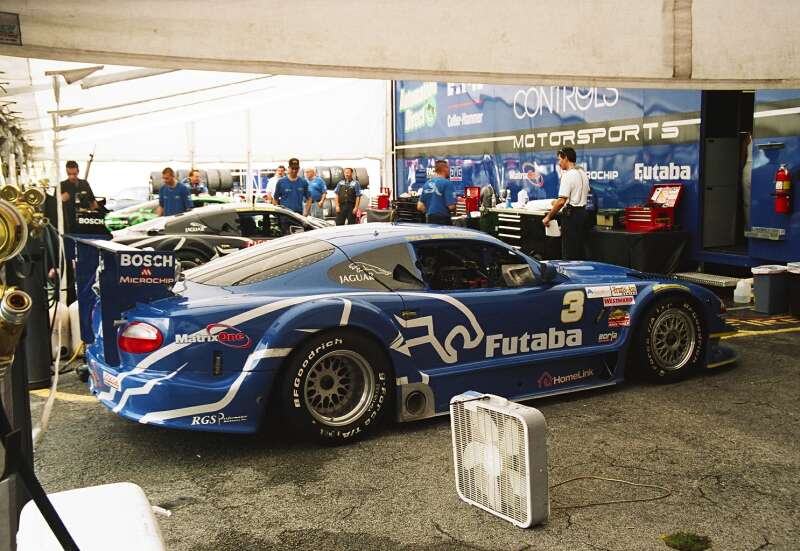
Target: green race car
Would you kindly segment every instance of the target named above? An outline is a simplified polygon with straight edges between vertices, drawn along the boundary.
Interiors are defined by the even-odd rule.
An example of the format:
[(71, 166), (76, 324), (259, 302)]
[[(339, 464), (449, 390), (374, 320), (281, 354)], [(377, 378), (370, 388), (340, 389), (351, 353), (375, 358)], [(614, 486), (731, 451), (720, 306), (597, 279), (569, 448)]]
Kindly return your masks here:
[[(156, 217), (156, 209), (158, 205), (158, 200), (152, 200), (138, 204), (115, 211), (110, 212), (105, 218), (105, 224), (110, 231), (114, 231), (138, 224), (152, 219)], [(231, 197), (220, 195), (192, 195), (193, 208), (201, 207), (206, 205), (226, 203), (233, 201)]]

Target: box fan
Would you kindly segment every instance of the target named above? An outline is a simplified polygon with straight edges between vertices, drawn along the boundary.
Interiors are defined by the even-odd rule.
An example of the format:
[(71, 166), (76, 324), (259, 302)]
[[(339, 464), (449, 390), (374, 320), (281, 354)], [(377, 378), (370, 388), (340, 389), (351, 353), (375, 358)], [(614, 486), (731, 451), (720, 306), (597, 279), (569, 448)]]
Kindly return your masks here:
[(502, 397), (470, 391), (451, 398), (450, 408), (456, 483), (458, 495), (466, 502), (498, 516), (520, 527), (529, 527), (543, 522), (549, 517), (549, 498), (547, 481), (546, 426), (544, 416), (536, 409), (511, 402)]

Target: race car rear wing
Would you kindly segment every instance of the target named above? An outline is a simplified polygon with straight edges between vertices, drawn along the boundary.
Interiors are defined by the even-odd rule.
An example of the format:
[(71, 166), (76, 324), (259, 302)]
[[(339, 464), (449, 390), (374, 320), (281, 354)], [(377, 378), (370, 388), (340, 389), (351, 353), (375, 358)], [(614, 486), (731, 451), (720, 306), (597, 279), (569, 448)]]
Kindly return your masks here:
[(141, 250), (109, 241), (73, 238), (77, 245), (76, 280), (78, 291), (80, 330), (83, 342), (89, 344), (95, 341), (91, 318), (92, 312), (99, 295), (105, 361), (110, 365), (118, 365), (120, 361), (115, 337), (117, 324), (122, 318), (122, 313), (130, 309), (138, 302), (147, 302), (174, 295), (171, 289), (177, 278), (177, 264), (174, 252)]

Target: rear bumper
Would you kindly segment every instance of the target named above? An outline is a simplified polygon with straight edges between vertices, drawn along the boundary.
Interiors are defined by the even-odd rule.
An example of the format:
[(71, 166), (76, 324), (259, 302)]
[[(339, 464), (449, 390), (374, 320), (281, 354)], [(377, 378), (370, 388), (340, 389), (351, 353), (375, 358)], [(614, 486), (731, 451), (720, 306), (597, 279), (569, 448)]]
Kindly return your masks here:
[(119, 370), (102, 362), (89, 348), (86, 355), (90, 376), (88, 383), (91, 391), (103, 405), (121, 417), (143, 424), (151, 424), (177, 429), (233, 433), (254, 433), (260, 428), (267, 396), (273, 380), (274, 371), (233, 371), (217, 376), (205, 375), (187, 369), (188, 364), (176, 365), (172, 371), (155, 371)]

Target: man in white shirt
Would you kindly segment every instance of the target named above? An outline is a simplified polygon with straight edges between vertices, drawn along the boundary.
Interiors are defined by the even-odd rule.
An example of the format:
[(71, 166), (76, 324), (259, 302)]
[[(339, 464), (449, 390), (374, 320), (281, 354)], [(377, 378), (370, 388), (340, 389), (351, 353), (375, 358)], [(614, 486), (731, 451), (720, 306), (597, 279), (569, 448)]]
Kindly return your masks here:
[(588, 174), (581, 167), (576, 167), (576, 151), (570, 147), (564, 147), (557, 152), (561, 176), (558, 197), (553, 203), (551, 210), (543, 219), (543, 223), (546, 227), (552, 219), (563, 209), (560, 219), (562, 246), (562, 258), (566, 260), (579, 260), (584, 259), (586, 207), (589, 190), (589, 181)]
[(267, 202), (271, 202), (275, 194), (277, 183), (278, 181), (286, 176), (286, 169), (284, 165), (279, 165), (274, 176), (268, 180), (267, 185), (265, 192), (265, 198)]

